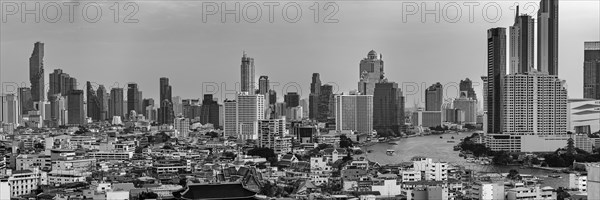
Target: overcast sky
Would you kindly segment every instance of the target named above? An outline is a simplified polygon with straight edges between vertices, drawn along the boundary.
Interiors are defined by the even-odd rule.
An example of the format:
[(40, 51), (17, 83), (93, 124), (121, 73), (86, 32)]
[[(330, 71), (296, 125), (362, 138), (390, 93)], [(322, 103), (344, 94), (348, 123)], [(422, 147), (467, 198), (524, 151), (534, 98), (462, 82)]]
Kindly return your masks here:
[[(510, 8), (515, 2), (503, 1), (498, 4), (502, 10), (497, 22), (493, 22), (496, 17), (495, 7), (488, 7), (488, 17), (483, 17), (485, 1), (474, 7), (473, 23), (469, 19), (469, 9), (466, 5), (474, 2), (458, 1), (462, 16), (455, 24), (450, 21), (457, 16), (456, 7), (446, 6), (448, 12), (443, 12), (446, 1), (440, 1), (440, 22), (436, 24), (434, 15), (427, 15), (423, 23), (420, 9), (403, 19), (405, 5), (416, 5), (422, 9), (421, 2), (399, 1), (341, 1), (323, 11), (326, 1), (318, 1), (321, 8), (319, 23), (314, 23), (314, 11), (310, 9), (316, 1), (298, 1), (303, 14), (297, 23), (286, 22), (282, 14), (283, 1), (274, 10), (273, 23), (269, 23), (268, 8), (261, 1), (262, 17), (257, 23), (248, 23), (242, 15), (238, 24), (230, 14), (223, 24), (220, 11), (203, 19), (203, 1), (140, 1), (135, 4), (139, 10), (133, 17), (138, 23), (123, 23), (123, 18), (133, 10), (123, 10), (124, 3), (120, 3), (120, 23), (113, 23), (114, 12), (110, 8), (113, 2), (99, 3), (103, 14), (97, 23), (86, 23), (81, 14), (81, 6), (77, 8), (73, 24), (67, 18), (68, 7), (62, 7), (62, 18), (56, 23), (46, 22), (42, 16), (40, 23), (35, 23), (29, 15), (22, 24), (20, 14), (3, 16), (0, 31), (0, 47), (1, 81), (6, 85), (14, 82), (29, 86), (28, 65), (34, 42), (41, 41), (45, 43), (45, 78), (57, 67), (77, 78), (82, 90), (86, 81), (103, 84), (108, 88), (118, 85), (122, 87), (128, 82), (137, 82), (145, 97), (158, 98), (159, 77), (169, 77), (173, 88), (173, 95), (185, 98), (201, 98), (204, 85), (218, 84), (220, 90), (216, 96), (220, 100), (233, 97), (234, 83), (239, 81), (240, 61), (243, 51), (255, 59), (256, 79), (261, 75), (267, 75), (271, 81), (280, 84), (274, 88), (281, 100), (285, 85), (299, 85), (303, 98), (308, 96), (312, 72), (320, 72), (322, 83), (334, 83), (342, 93), (357, 88), (359, 62), (372, 49), (383, 55), (386, 77), (391, 81), (404, 83), (408, 108), (421, 101), (424, 88), (436, 82), (448, 84), (447, 91), (457, 90), (449, 85), (456, 84), (462, 79), (469, 78), (475, 82), (477, 95), (482, 100), (481, 76), (486, 74), (487, 57), (486, 30), (495, 27), (510, 27), (513, 23), (515, 11)], [(567, 81), (570, 98), (582, 98), (583, 42), (600, 40), (600, 3), (596, 1), (561, 1), (559, 19), (559, 77)], [(247, 6), (248, 18), (256, 17), (256, 13), (249, 1), (238, 1), (241, 7)], [(338, 10), (332, 18), (338, 23), (323, 23), (323, 19), (337, 6)], [(289, 18), (295, 18), (294, 7), (288, 7)], [(53, 8), (49, 8), (46, 18), (54, 18)], [(517, 1), (523, 6), (530, 2), (537, 6), (538, 1)], [(437, 1), (426, 1), (431, 10)], [(234, 7), (234, 1), (227, 1), (225, 6)], [(457, 92), (448, 92), (447, 97), (455, 96)], [(531, 13), (531, 9), (522, 8), (523, 12)], [(204, 5), (216, 5), (204, 0)], [(87, 9), (92, 19), (95, 13)], [(42, 6), (49, 1), (40, 1)]]

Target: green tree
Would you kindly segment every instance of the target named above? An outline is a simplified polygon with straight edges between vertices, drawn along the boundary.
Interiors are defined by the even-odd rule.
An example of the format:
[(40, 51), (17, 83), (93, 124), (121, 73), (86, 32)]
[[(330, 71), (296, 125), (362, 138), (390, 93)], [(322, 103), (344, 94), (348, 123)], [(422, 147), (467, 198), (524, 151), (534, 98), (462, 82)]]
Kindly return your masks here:
[(522, 180), (522, 178), (519, 173), (516, 169), (512, 169), (509, 171), (509, 175), (508, 173), (507, 178), (508, 178), (512, 180)]
[(345, 135), (340, 135), (340, 140), (339, 144), (340, 148), (348, 148), (353, 146), (353, 143), (351, 139), (350, 139)]

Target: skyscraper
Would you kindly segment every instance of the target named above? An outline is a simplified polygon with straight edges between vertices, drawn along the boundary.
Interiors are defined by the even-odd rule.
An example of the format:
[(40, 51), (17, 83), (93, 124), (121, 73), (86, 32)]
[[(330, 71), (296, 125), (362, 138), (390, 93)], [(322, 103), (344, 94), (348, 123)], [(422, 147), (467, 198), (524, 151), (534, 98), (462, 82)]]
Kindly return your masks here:
[(269, 105), (274, 105), (277, 101), (277, 94), (275, 90), (269, 90), (268, 94), (269, 98)]
[(84, 105), (84, 95), (82, 90), (73, 90), (68, 96), (67, 103), (68, 101), (68, 124), (73, 125), (83, 125), (85, 121)]
[(99, 107), (99, 111), (100, 121), (103, 121), (108, 119), (108, 102), (109, 96), (104, 85), (99, 85), (98, 89), (96, 90), (97, 94), (96, 94), (98, 101)]
[(255, 74), (254, 59), (249, 57), (248, 58), (246, 54), (245, 51), (241, 60), (242, 61), (241, 66), (241, 92), (255, 93)]
[[(44, 73), (44, 66), (43, 62), (44, 54), (44, 43), (36, 42), (34, 45), (34, 49), (31, 56), (29, 61), (30, 63), (29, 73), (30, 77), (32, 102), (39, 102), (45, 100)], [(37, 110), (40, 108), (34, 108)]]
[(27, 87), (23, 87), (18, 89), (19, 93), (20, 107), (21, 114), (28, 114), (28, 112), (33, 110), (33, 103), (31, 95), (31, 89)]
[(112, 88), (110, 93), (109, 108), (109, 119), (110, 119), (114, 116), (118, 116), (122, 118), (124, 118), (125, 109), (124, 106), (124, 95), (123, 88)]
[(487, 93), (485, 98), (486, 102), (487, 122), (487, 133), (500, 133), (502, 127), (503, 105), (502, 98), (504, 81), (504, 77), (506, 74), (506, 28), (493, 28), (488, 30), (488, 35), (487, 39), (488, 47), (488, 57), (487, 80)]
[(373, 128), (379, 132), (390, 130), (397, 134), (399, 134), (405, 130), (405, 115), (404, 110), (405, 106), (404, 97), (402, 91), (395, 82), (380, 82), (375, 85), (373, 100)]
[(336, 130), (339, 131), (349, 130), (369, 134), (373, 131), (373, 95), (335, 95), (335, 112)]
[(541, 0), (539, 9), (537, 15), (537, 46), (538, 44), (537, 53), (537, 57), (538, 71), (544, 72), (550, 75), (558, 75), (558, 36), (559, 32), (558, 25), (559, 4), (558, 0)]
[(264, 96), (259, 94), (255, 95), (250, 95), (247, 93), (240, 93), (236, 96), (236, 100), (225, 100), (224, 105), (224, 135), (227, 137), (235, 137), (240, 140), (254, 139), (258, 139), (258, 121), (264, 119), (264, 103), (265, 101)]
[(135, 83), (130, 83), (128, 84), (127, 93), (127, 108), (126, 113), (128, 113), (128, 114), (133, 110), (138, 114), (144, 113), (143, 112), (141, 107), (142, 107), (141, 91), (139, 91), (138, 85)]
[(517, 5), (515, 20), (514, 25), (510, 27), (510, 74), (522, 74), (530, 72), (534, 67), (534, 21), (531, 16), (525, 15), (519, 15), (519, 8)]
[(565, 83), (554, 75), (548, 75), (543, 72), (532, 71), (530, 74), (514, 74), (506, 75), (505, 79), (502, 99), (503, 105), (502, 134), (529, 135), (564, 135), (567, 131), (567, 91), (564, 85)]
[(312, 75), (312, 79), (309, 98), (309, 118), (315, 120), (318, 118), (319, 108), (320, 91), (321, 85), (320, 77), (319, 73), (313, 73)]
[(217, 128), (221, 126), (220, 122), (219, 121), (219, 106), (218, 102), (213, 99), (213, 95), (211, 94), (205, 94), (203, 99), (202, 101), (202, 105), (200, 115), (200, 123), (204, 124), (209, 123), (213, 124), (214, 127)]
[(87, 81), (86, 84), (86, 95), (87, 117), (89, 117), (94, 121), (99, 121), (100, 119), (100, 106), (101, 106), (96, 92), (93, 88), (91, 84), (91, 82)]
[(268, 76), (260, 76), (259, 81), (259, 87), (258, 94), (266, 95), (268, 93), (269, 89), (269, 83)]
[(49, 74), (49, 88), (48, 95), (49, 97), (56, 94), (60, 94), (64, 96), (66, 96), (71, 93), (69, 92), (76, 89), (77, 89), (77, 81), (74, 77), (70, 77), (69, 74), (65, 73), (60, 69), (56, 69), (53, 71), (54, 72)]
[(583, 76), (584, 88), (584, 98), (600, 99), (600, 40), (595, 42), (584, 42), (584, 72)]
[(326, 84), (321, 86), (318, 107), (318, 115), (317, 120), (321, 122), (324, 122), (331, 118), (334, 118), (334, 96), (333, 89), (332, 85)]
[(465, 91), (467, 94), (467, 98), (470, 98), (474, 100), (477, 100), (477, 97), (473, 87), (472, 82), (469, 78), (464, 79), (466, 80), (461, 80), (459, 86), (459, 91), (461, 92)]
[(438, 82), (438, 83), (432, 85), (428, 88), (425, 91), (425, 95), (426, 111), (441, 111), (441, 107), (443, 102), (444, 93), (443, 92), (443, 86), (442, 84)]
[(160, 107), (158, 110), (158, 123), (161, 124), (169, 124), (173, 123), (173, 118), (174, 120), (175, 114), (173, 109), (172, 92), (172, 88), (169, 84), (169, 79), (165, 77), (161, 77), (163, 78), (160, 78), (160, 83), (159, 87), (160, 91), (160, 102), (159, 100)]
[(384, 77), (384, 64), (382, 59), (373, 49), (368, 53), (367, 57), (360, 61), (359, 70), (359, 76), (358, 89), (361, 94), (368, 95), (373, 95), (375, 86), (375, 84), (381, 81)]
[(20, 122), (20, 118), (21, 114), (19, 110), (20, 109), (18, 97), (14, 94), (7, 94), (4, 96), (2, 96), (2, 101), (0, 101), (0, 107), (2, 107), (0, 110), (0, 115), (2, 115), (0, 118), (0, 122), (9, 123), (15, 124), (15, 128)]
[(284, 101), (286, 104), (286, 108), (296, 107), (299, 106), (300, 100), (300, 96), (295, 92), (288, 92), (284, 97)]
[(66, 125), (68, 122), (68, 96), (64, 96), (61, 94), (54, 94), (51, 96), (49, 96), (50, 102), (50, 112), (51, 116), (50, 119), (53, 125), (55, 126)]

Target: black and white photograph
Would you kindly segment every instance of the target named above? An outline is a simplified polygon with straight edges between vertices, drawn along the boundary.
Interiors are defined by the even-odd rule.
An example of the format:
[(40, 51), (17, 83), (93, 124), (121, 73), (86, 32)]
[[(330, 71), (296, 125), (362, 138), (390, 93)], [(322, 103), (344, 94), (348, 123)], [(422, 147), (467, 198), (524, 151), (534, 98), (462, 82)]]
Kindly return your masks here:
[(600, 0), (589, 0), (204, 0), (0, 0), (0, 200), (600, 200)]

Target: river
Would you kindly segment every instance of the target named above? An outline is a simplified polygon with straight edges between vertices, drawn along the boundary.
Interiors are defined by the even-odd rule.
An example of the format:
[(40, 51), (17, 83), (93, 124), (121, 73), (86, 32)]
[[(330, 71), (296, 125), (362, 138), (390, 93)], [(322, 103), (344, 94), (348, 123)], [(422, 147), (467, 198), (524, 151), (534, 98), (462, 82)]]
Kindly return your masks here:
[[(393, 145), (386, 143), (378, 143), (371, 146), (366, 146), (362, 148), (366, 154), (366, 158), (372, 161), (377, 162), (383, 165), (388, 164), (395, 164), (403, 162), (410, 162), (411, 158), (417, 156), (421, 156), (431, 158), (435, 161), (447, 162), (451, 164), (455, 164), (463, 166), (467, 169), (471, 169), (480, 172), (507, 173), (512, 169), (516, 169), (522, 174), (530, 174), (543, 179), (542, 186), (550, 186), (554, 188), (563, 187), (568, 187), (568, 174), (560, 173), (561, 178), (550, 178), (546, 176), (551, 173), (545, 170), (525, 168), (522, 169), (518, 166), (503, 166), (481, 165), (477, 163), (470, 163), (459, 156), (459, 151), (454, 151), (453, 146), (457, 145), (463, 137), (471, 136), (472, 132), (465, 132), (456, 134), (432, 135), (418, 137), (404, 138), (395, 142), (398, 145)], [(389, 149), (395, 150), (394, 155), (390, 156), (385, 153)], [(449, 143), (450, 137), (454, 137), (454, 143)], [(369, 149), (372, 152), (368, 153)]]

